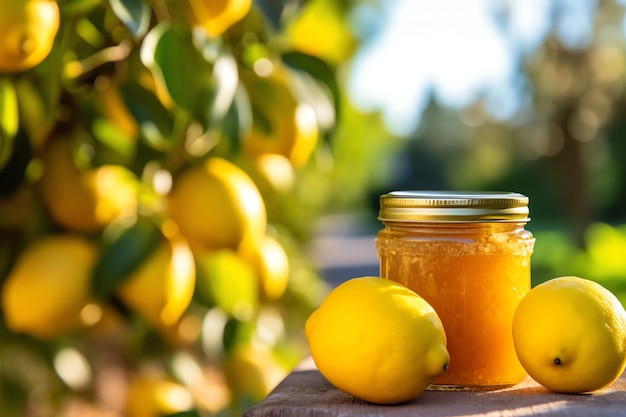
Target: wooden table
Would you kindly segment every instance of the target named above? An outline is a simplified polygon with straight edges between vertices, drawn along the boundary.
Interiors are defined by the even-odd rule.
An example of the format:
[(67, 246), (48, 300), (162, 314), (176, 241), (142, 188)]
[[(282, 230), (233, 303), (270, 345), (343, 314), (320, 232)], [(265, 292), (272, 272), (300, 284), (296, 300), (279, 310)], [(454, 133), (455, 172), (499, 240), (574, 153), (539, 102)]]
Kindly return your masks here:
[(374, 405), (354, 398), (334, 388), (319, 372), (311, 360), (307, 360), (289, 375), (261, 402), (251, 408), (245, 413), (243, 417), (348, 417), (352, 416), (375, 417), (413, 417), (417, 416), (440, 417), (448, 416), (495, 417), (515, 416), (576, 417), (607, 417), (626, 416), (626, 373), (607, 389), (591, 394), (574, 395), (553, 393), (540, 386), (529, 378), (520, 384), (510, 388), (493, 391), (426, 391), (413, 401), (399, 405)]

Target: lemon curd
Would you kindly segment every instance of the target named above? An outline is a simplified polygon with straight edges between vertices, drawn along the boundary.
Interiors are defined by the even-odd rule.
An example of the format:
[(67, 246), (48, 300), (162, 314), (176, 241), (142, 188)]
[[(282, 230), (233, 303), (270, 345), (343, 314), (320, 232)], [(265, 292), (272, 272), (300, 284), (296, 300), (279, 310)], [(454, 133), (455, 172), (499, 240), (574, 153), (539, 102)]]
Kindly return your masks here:
[(448, 386), (462, 388), (491, 388), (512, 385), (522, 381), (527, 375), (517, 358), (512, 337), (512, 319), (518, 303), (530, 289), (530, 259), (534, 244), (533, 234), (524, 228), (528, 220), (528, 197), (514, 193), (428, 192), (406, 191), (381, 195), (380, 219), (385, 226), (378, 234), (376, 239), (382, 277), (401, 283), (418, 293), (435, 309), (443, 324), (447, 336), (450, 361), (448, 371), (431, 381), (434, 386)]

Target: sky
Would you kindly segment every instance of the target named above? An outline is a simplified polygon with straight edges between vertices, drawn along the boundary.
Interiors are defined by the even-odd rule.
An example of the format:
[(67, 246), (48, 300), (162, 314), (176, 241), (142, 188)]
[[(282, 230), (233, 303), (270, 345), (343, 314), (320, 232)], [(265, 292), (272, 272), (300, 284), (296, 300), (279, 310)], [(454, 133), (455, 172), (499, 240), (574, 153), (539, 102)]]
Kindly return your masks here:
[[(591, 41), (593, 18), (596, 0), (438, 0), (386, 0), (381, 2), (380, 11), (364, 5), (354, 13), (355, 27), (375, 26), (377, 30), (365, 40), (353, 63), (348, 87), (351, 98), (363, 111), (380, 110), (389, 129), (399, 135), (407, 135), (418, 126), (431, 93), (444, 106), (462, 108), (482, 96), (492, 117), (505, 119), (515, 114), (523, 103), (519, 70), (519, 58), (536, 49), (552, 29), (570, 47), (583, 46)], [(509, 10), (507, 25), (501, 25), (494, 17), (495, 10)], [(555, 18), (554, 10), (560, 11)]]

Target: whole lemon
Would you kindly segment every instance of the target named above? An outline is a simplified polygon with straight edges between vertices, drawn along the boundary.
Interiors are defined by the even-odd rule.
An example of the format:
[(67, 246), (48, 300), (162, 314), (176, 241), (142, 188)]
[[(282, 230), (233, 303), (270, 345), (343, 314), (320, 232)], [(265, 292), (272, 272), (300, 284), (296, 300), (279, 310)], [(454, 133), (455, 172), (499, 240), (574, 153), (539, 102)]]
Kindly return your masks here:
[(515, 312), (513, 322), (513, 335), (516, 352), (521, 363), (531, 377), (549, 390), (566, 393), (580, 393), (594, 391), (607, 386), (617, 379), (626, 368), (626, 313), (619, 301), (611, 292), (596, 282), (573, 276), (567, 276), (549, 280), (531, 289), (520, 302)]
[(194, 257), (188, 245), (181, 237), (166, 237), (160, 244), (154, 252), (148, 256), (146, 260), (121, 283), (117, 292), (121, 300), (128, 306), (142, 315), (158, 328), (174, 325), (181, 317), (189, 305), (193, 297), (196, 279), (196, 271)]
[(27, 70), (37, 65), (47, 57), (51, 50), (60, 25), (60, 12), (56, 1), (48, 0), (0, 0), (0, 40), (0, 72), (19, 72)]
[[(261, 76), (253, 72), (242, 72), (242, 81), (248, 92), (253, 112), (251, 129), (246, 135), (243, 142), (244, 150), (248, 155), (255, 156), (266, 154), (279, 154), (287, 157), (294, 167), (299, 168), (306, 164), (315, 150), (319, 136), (319, 129), (317, 116), (314, 110), (309, 104), (299, 101), (290, 82), (290, 73), (288, 69), (275, 63), (269, 74)], [(269, 107), (266, 103), (273, 103)]]
[(13, 331), (26, 333), (44, 339), (53, 338), (79, 328), (81, 324), (81, 312), (91, 301), (90, 289), (91, 271), (97, 256), (97, 249), (91, 242), (81, 237), (66, 235), (54, 235), (38, 239), (24, 249), (9, 274), (2, 289), (2, 306), (7, 326)]
[(53, 136), (48, 142), (42, 156), (44, 171), (39, 183), (42, 201), (53, 219), (62, 226), (73, 231), (84, 232), (94, 232), (116, 220), (134, 215), (137, 209), (137, 181), (133, 173), (122, 165), (104, 165), (81, 171), (74, 162), (71, 138), (66, 136)]
[(450, 357), (446, 348), (447, 340), (443, 326), (435, 311), (426, 301), (411, 290), (393, 281), (376, 277), (361, 277), (348, 280), (331, 291), (321, 305), (307, 320), (305, 330), (313, 358), (319, 370), (335, 387), (356, 397), (372, 403), (388, 404), (404, 402), (415, 398), (425, 390), (433, 378), (442, 374), (447, 368)]
[(240, 168), (229, 161), (218, 157), (213, 157), (202, 163), (186, 170), (176, 179), (168, 200), (169, 215), (177, 224), (194, 249), (199, 248), (209, 249), (226, 248), (238, 249), (239, 245), (248, 239), (257, 240), (262, 238), (265, 234), (267, 222), (265, 205), (262, 196), (252, 179)]

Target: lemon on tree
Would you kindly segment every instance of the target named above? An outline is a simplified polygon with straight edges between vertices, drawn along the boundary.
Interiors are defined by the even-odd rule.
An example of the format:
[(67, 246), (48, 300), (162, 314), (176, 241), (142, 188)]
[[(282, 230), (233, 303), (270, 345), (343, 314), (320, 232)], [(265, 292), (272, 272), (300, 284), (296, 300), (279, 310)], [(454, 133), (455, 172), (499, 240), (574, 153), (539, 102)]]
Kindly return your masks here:
[(321, 373), (336, 387), (360, 399), (374, 403), (388, 404), (404, 402), (415, 398), (425, 390), (433, 378), (442, 374), (447, 368), (450, 357), (446, 348), (447, 341), (443, 325), (433, 308), (422, 298), (406, 287), (393, 281), (377, 277), (362, 277), (348, 280), (331, 291), (321, 305), (307, 320), (305, 330), (312, 357)]
[(309, 0), (304, 6), (302, 11), (291, 23), (287, 28), (286, 33), (288, 43), (295, 49), (339, 65), (347, 60), (354, 51), (357, 43), (354, 34), (349, 25), (349, 19), (343, 3), (332, 0)]
[(198, 267), (198, 276), (195, 296), (200, 303), (211, 307), (216, 306), (221, 310), (229, 315), (243, 319), (249, 320), (258, 305), (258, 292), (257, 280), (253, 268), (235, 251), (228, 248), (195, 253), (196, 263)]
[(289, 70), (278, 64), (273, 64), (270, 72), (260, 75), (254, 72), (242, 72), (242, 81), (248, 92), (253, 112), (252, 125), (243, 142), (245, 152), (252, 156), (256, 156), (270, 153), (283, 155), (288, 158), (295, 167), (301, 167), (308, 161), (316, 146), (319, 135), (318, 121), (314, 110), (311, 105), (299, 101), (289, 83)]
[(92, 268), (97, 258), (97, 249), (91, 242), (79, 236), (65, 235), (54, 235), (41, 238), (26, 247), (17, 259), (2, 288), (2, 307), (7, 325), (12, 331), (25, 333), (41, 338), (53, 338), (82, 327), (81, 313), (91, 302), (90, 284)]
[(196, 281), (196, 273), (194, 257), (186, 241), (179, 236), (173, 235), (163, 238), (154, 251), (127, 277), (123, 280), (117, 290), (117, 295), (128, 306), (142, 315), (157, 328), (166, 328), (170, 326), (174, 326), (186, 310), (192, 300)]
[(194, 250), (199, 249), (231, 248), (235, 250), (246, 240), (259, 240), (264, 236), (267, 224), (265, 204), (258, 189), (248, 174), (231, 162), (219, 157), (213, 157), (200, 164), (189, 168), (176, 179), (172, 190), (168, 198), (168, 211), (171, 218), (176, 222)]
[(244, 18), (251, 8), (252, 0), (187, 0), (188, 12), (192, 24), (202, 27), (210, 36), (219, 36), (234, 24)]
[(244, 161), (248, 172), (263, 195), (270, 195), (273, 193), (288, 193), (293, 187), (296, 180), (296, 175), (293, 164), (287, 157), (281, 154), (271, 153), (264, 153)]
[(242, 249), (242, 256), (252, 267), (256, 273), (260, 294), (268, 300), (278, 300), (285, 292), (288, 284), (290, 271), (288, 255), (279, 241), (271, 236), (267, 235), (261, 241), (246, 248)]
[(117, 165), (104, 165), (83, 171), (76, 166), (73, 155), (71, 138), (67, 136), (54, 136), (49, 139), (42, 156), (44, 170), (39, 185), (42, 200), (53, 219), (61, 225), (73, 231), (88, 232), (96, 231), (116, 220), (136, 214), (137, 200), (136, 178), (127, 168)]
[(37, 65), (47, 57), (51, 50), (60, 25), (60, 12), (56, 1), (48, 0), (0, 0), (0, 40), (0, 72), (7, 72), (11, 73), (25, 71)]
[(241, 344), (236, 346), (230, 351), (226, 353), (223, 365), (224, 374), (228, 385), (232, 392), (236, 400), (244, 404), (244, 406), (246, 401), (253, 403), (260, 401), (285, 377), (287, 372), (278, 362), (270, 348), (265, 346), (257, 346), (250, 344)]
[(515, 312), (513, 322), (513, 335), (516, 352), (521, 363), (531, 377), (550, 390), (557, 392), (572, 393), (590, 392), (607, 386), (617, 379), (626, 368), (626, 312), (616, 297), (608, 290), (596, 282), (578, 277), (568, 276), (549, 280), (533, 288), (520, 302)]
[(139, 124), (125, 103), (121, 94), (118, 81), (112, 80), (107, 80), (104, 84), (103, 88), (99, 91), (96, 97), (96, 102), (101, 112), (108, 118), (109, 122), (113, 124), (118, 131), (124, 135), (126, 139), (136, 139), (139, 134)]
[(143, 372), (135, 376), (131, 382), (127, 392), (125, 407), (125, 415), (129, 417), (157, 417), (173, 414), (186, 412), (192, 410), (194, 405), (192, 394), (184, 385), (167, 379), (163, 376), (156, 373)]

